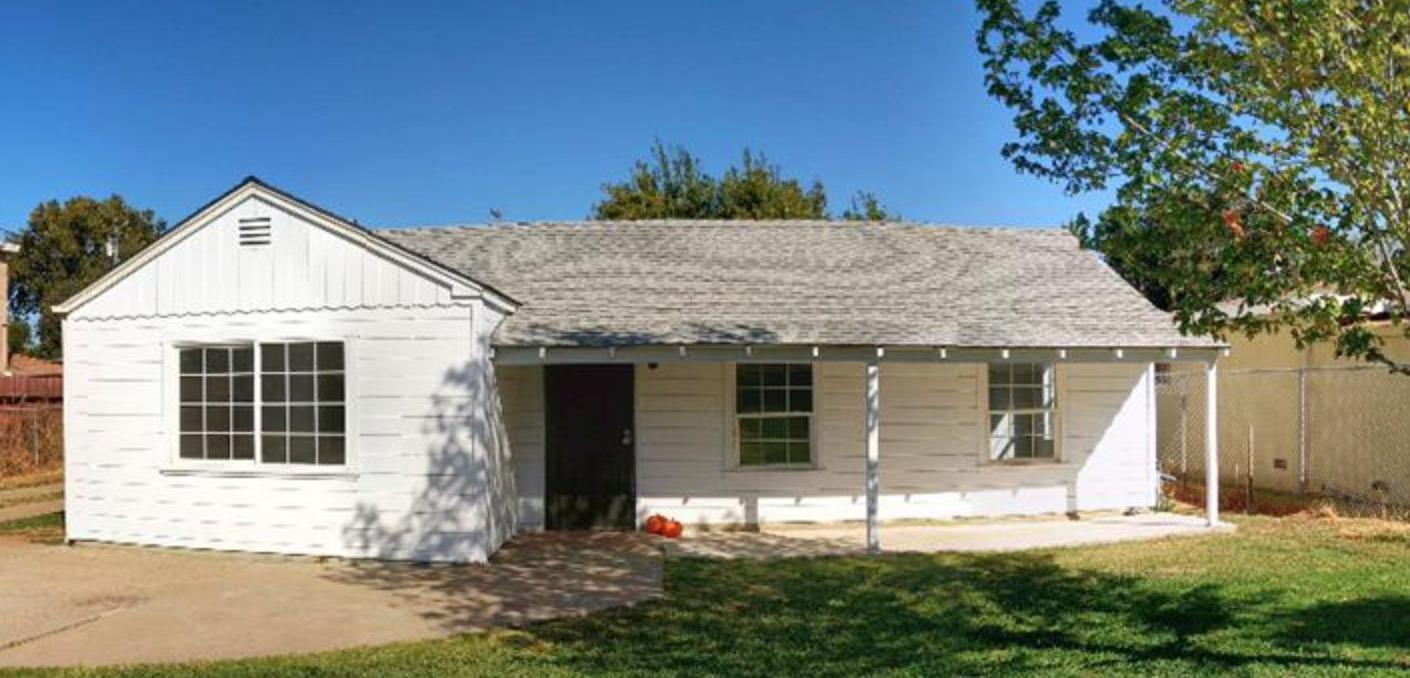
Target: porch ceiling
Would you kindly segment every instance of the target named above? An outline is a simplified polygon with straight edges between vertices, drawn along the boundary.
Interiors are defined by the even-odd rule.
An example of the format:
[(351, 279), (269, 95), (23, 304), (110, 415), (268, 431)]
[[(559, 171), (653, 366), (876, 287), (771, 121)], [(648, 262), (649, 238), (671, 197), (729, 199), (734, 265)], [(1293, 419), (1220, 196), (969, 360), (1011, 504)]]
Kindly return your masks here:
[(492, 357), (496, 363), (506, 365), (608, 363), (656, 363), (679, 362), (721, 363), (730, 362), (863, 362), (982, 363), (1002, 361), (1031, 362), (1057, 361), (1078, 363), (1143, 362), (1214, 362), (1226, 349), (1222, 347), (1159, 347), (1145, 346), (1094, 348), (1034, 347), (984, 347), (773, 345), (635, 345), (618, 347), (496, 346)]

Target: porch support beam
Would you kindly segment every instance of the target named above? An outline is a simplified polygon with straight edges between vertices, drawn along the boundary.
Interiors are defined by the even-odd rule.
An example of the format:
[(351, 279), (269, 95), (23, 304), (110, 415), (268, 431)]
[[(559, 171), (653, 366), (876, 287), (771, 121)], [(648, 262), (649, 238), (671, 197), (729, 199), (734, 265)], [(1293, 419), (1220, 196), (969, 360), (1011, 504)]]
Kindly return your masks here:
[(1217, 400), (1218, 394), (1216, 363), (1211, 362), (1206, 365), (1206, 434), (1206, 510), (1207, 526), (1212, 527), (1219, 525), (1219, 507), (1218, 416)]
[(1211, 362), (1219, 357), (1220, 349), (1215, 347), (1181, 348), (1175, 355), (1169, 347), (1114, 347), (1108, 348), (1074, 347), (1029, 348), (928, 346), (885, 346), (879, 347), (812, 345), (633, 345), (629, 346), (577, 347), (499, 346), (494, 349), (494, 361), (499, 364), (649, 363), (688, 362), (715, 363), (738, 362), (900, 362), (935, 363), (939, 362), (986, 363), (1001, 360), (1020, 362), (1050, 362), (1055, 354), (1064, 361), (1078, 363), (1147, 362), (1163, 362), (1171, 360)]
[(875, 554), (880, 553), (879, 513), (879, 362), (874, 359), (866, 364), (865, 411), (866, 443), (866, 459), (865, 478), (866, 500), (866, 536), (868, 553)]

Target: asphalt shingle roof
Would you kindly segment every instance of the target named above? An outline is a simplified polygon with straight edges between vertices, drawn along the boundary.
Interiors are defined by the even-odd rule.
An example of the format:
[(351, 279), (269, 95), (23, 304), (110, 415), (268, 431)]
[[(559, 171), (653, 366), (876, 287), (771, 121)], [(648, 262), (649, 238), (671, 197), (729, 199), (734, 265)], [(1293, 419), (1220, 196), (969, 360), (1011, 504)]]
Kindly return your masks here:
[(548, 223), (379, 230), (380, 236), (507, 293), (524, 304), (500, 328), (494, 341), (501, 346), (581, 346), (675, 344), (898, 345), (1008, 347), (1213, 346), (1210, 340), (1180, 336), (1170, 321), (1067, 232), (1058, 230), (967, 228), (902, 223), (853, 223), (814, 221), (673, 221)]

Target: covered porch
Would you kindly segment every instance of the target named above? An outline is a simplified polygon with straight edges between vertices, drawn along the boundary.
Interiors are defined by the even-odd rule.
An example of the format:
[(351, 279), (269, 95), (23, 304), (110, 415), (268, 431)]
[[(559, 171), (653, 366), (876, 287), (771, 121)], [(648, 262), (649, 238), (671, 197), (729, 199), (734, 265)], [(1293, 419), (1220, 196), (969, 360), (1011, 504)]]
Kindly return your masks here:
[[(861, 548), (872, 553), (904, 547), (905, 520), (1074, 513), (1153, 506), (1159, 481), (1154, 466), (1154, 363), (1194, 360), (1214, 379), (1219, 347), (1002, 347), (731, 345), (608, 345), (604, 346), (502, 346), (495, 349), (513, 455), (519, 458), (520, 528), (531, 530), (553, 528), (552, 447), (566, 437), (548, 414), (553, 398), (546, 387), (553, 372), (574, 366), (618, 366), (634, 375), (627, 397), (631, 414), (604, 435), (624, 450), (618, 503), (629, 514), (616, 525), (629, 528), (656, 511), (679, 517), (691, 527), (763, 525), (802, 522), (849, 522), (859, 531)], [(737, 398), (740, 376), (752, 366), (808, 366), (808, 438), (798, 444), (805, 452), (788, 463), (752, 464), (746, 444), (752, 422)], [(1036, 388), (1052, 410), (1000, 412), (991, 406), (1002, 385), (989, 382), (1009, 367), (1031, 366)], [(1027, 416), (1048, 418), (1026, 453), (998, 452), (995, 431)], [(1217, 493), (1210, 493), (1203, 524), (1219, 526)], [(1217, 475), (1217, 447), (1210, 447), (1206, 468)], [(1209, 440), (1217, 442), (1217, 417), (1209, 415)], [(1208, 412), (1215, 413), (1217, 389), (1209, 389)], [(1013, 389), (1028, 387), (1019, 376)]]

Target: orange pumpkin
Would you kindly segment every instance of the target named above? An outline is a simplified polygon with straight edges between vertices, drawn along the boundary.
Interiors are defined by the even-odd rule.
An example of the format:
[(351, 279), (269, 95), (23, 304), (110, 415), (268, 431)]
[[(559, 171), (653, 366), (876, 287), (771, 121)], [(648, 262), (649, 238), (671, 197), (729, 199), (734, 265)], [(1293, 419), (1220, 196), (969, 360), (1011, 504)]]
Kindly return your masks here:
[(658, 514), (649, 517), (645, 523), (645, 531), (650, 534), (662, 534), (667, 522), (663, 517)]
[(663, 529), (662, 533), (666, 538), (675, 539), (680, 537), (683, 531), (683, 524), (675, 520), (669, 520)]

